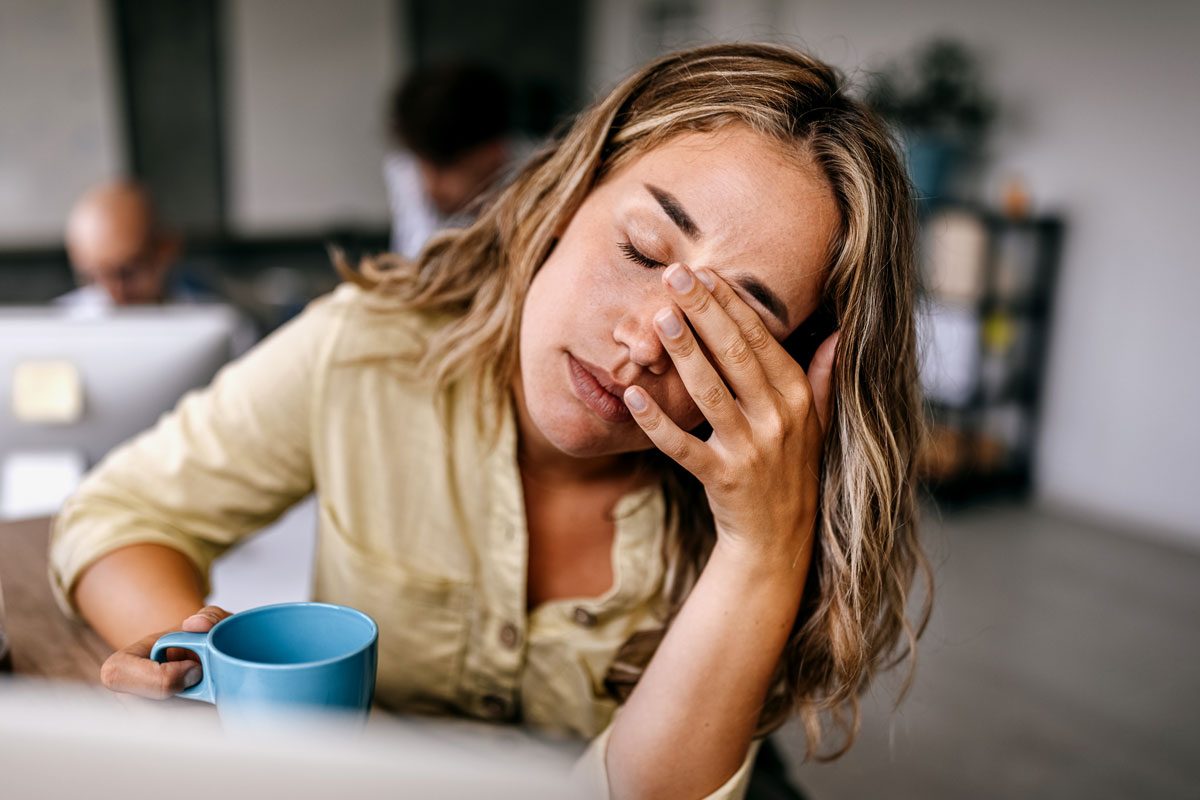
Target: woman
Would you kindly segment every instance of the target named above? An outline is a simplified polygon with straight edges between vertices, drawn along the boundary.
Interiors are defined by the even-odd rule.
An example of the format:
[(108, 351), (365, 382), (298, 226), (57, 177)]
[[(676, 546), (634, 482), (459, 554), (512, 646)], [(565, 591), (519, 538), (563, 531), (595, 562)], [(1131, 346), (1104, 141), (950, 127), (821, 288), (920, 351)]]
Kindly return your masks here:
[[(889, 137), (826, 65), (783, 47), (730, 43), (665, 56), (628, 78), (526, 166), (469, 228), (436, 236), (413, 265), (383, 257), (308, 310), (95, 470), (57, 518), (51, 554), (53, 583), (63, 609), (83, 615), (116, 648), (102, 675), (110, 688), (166, 697), (198, 678), (193, 661), (149, 662), (149, 646), (163, 629), (206, 630), (226, 612), (202, 606), (211, 559), (315, 488), (321, 501), (315, 597), (364, 609), (380, 622), (379, 703), (518, 722), (592, 739), (581, 765), (615, 796), (740, 797), (760, 738), (798, 713), (808, 736), (808, 755), (838, 756), (851, 746), (858, 722), (857, 698), (879, 670), (911, 655), (929, 606), (916, 627), (904, 615), (914, 572), (926, 566), (917, 540), (913, 469), (922, 422), (916, 383), (911, 199)], [(842, 735), (828, 748), (823, 721)]]

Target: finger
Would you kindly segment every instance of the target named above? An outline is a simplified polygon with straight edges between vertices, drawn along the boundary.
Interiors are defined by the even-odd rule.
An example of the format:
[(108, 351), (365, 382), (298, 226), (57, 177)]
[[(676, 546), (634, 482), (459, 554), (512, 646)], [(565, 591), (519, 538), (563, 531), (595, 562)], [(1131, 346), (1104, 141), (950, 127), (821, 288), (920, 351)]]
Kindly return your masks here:
[(840, 338), (840, 330), (835, 332), (820, 345), (813, 357), (807, 373), (812, 392), (813, 402), (818, 414), (823, 432), (827, 432), (831, 418), (833, 394), (832, 390), (833, 374), (837, 345)]
[(764, 398), (764, 391), (772, 386), (757, 354), (767, 343), (775, 344), (773, 339), (760, 322), (750, 336), (763, 337), (765, 341), (748, 342), (746, 333), (715, 298), (704, 283), (695, 279), (691, 270), (682, 264), (676, 264), (667, 269), (663, 279), (673, 297), (713, 356), (717, 367), (741, 402), (752, 414), (754, 404)]
[(629, 386), (624, 393), (624, 400), (634, 419), (654, 445), (700, 480), (709, 473), (712, 455), (708, 445), (689, 433), (683, 430), (668, 417), (646, 391), (636, 386)]
[(153, 634), (126, 648), (114, 653), (104, 662), (101, 672), (102, 683), (112, 691), (132, 694), (151, 699), (165, 699), (198, 682), (203, 675), (199, 662), (190, 660), (168, 661), (161, 664), (142, 655), (143, 651), (148, 655), (149, 649), (161, 634)]
[(729, 283), (709, 269), (701, 269), (696, 272), (697, 276), (741, 331), (769, 378), (778, 380), (778, 376), (792, 375), (798, 366), (784, 347), (766, 327), (759, 313), (740, 296)]
[[(149, 659), (154, 643), (167, 632), (163, 631), (143, 638), (127, 646), (119, 651), (141, 658)], [(166, 659), (170, 661), (189, 660), (197, 663), (197, 657), (195, 653), (184, 648), (170, 647), (165, 652)]]
[(675, 308), (667, 307), (655, 315), (655, 324), (659, 336), (678, 371), (686, 389), (717, 436), (726, 439), (744, 435), (749, 431), (749, 424), (744, 413), (738, 406), (725, 382), (702, 350), (695, 336)]
[(219, 607), (210, 605), (204, 607), (194, 614), (183, 621), (181, 629), (187, 632), (206, 632), (222, 620), (231, 615), (231, 613)]

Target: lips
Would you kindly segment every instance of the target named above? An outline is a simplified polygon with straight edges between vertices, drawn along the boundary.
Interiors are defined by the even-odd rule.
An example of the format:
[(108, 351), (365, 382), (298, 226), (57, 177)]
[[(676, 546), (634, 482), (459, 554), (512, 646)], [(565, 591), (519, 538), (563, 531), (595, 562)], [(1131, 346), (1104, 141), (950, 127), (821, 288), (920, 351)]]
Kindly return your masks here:
[(608, 422), (616, 424), (630, 422), (632, 417), (621, 396), (626, 387), (612, 381), (597, 367), (581, 362), (568, 352), (568, 365), (572, 386), (577, 397), (598, 416)]

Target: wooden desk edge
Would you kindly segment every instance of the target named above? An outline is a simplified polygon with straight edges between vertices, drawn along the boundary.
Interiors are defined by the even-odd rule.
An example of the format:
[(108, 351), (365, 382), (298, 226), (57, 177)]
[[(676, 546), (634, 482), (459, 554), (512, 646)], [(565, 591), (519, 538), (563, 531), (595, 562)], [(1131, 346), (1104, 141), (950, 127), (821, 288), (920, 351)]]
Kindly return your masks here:
[(101, 665), (112, 651), (104, 641), (86, 625), (69, 619), (62, 613), (54, 599), (47, 574), (50, 517), (0, 522), (0, 585), (5, 613), (3, 622), (12, 652), (14, 674), (99, 685)]

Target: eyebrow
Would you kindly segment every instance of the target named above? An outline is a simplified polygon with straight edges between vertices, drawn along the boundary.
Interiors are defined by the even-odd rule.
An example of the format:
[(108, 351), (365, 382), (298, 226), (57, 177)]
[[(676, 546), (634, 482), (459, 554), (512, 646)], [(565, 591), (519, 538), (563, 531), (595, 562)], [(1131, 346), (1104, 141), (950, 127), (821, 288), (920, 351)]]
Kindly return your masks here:
[(667, 215), (688, 238), (693, 241), (702, 236), (700, 229), (674, 196), (660, 188), (647, 184), (643, 185), (659, 204)]
[(786, 306), (778, 296), (756, 278), (746, 273), (732, 273), (730, 276), (782, 323), (785, 328), (790, 328), (789, 315)]
[[(790, 327), (789, 316), (786, 306), (776, 294), (752, 275), (740, 272), (731, 274), (731, 277), (783, 324), (785, 328)], [(675, 197), (661, 188), (648, 184), (643, 185), (659, 204), (667, 215), (690, 240), (694, 241), (703, 235), (698, 226)]]

